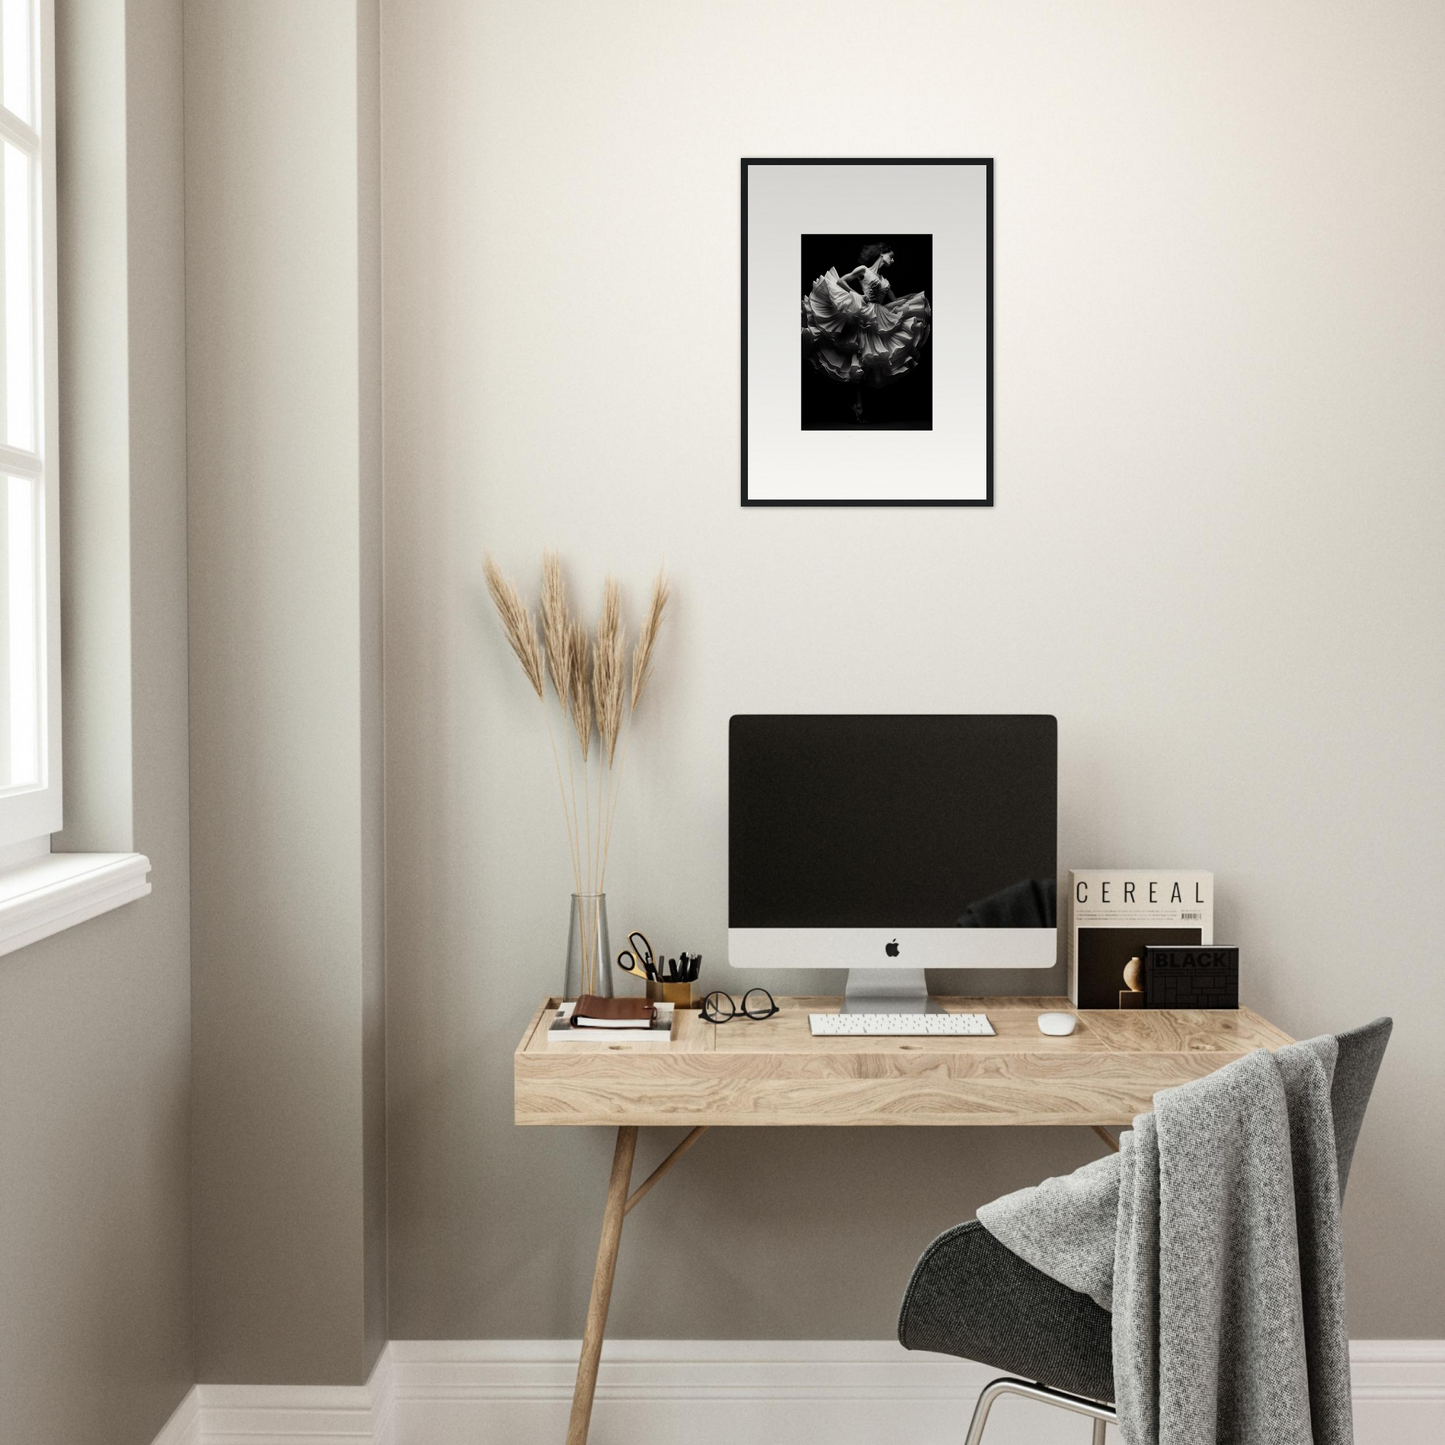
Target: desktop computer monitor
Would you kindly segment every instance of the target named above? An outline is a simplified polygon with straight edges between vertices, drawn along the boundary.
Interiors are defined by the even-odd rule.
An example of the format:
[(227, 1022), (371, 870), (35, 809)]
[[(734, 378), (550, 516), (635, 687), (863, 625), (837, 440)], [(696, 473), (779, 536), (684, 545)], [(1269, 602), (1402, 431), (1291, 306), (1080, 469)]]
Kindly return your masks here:
[(923, 968), (1046, 968), (1056, 960), (1057, 722), (1049, 715), (738, 715), (731, 718), (729, 752), (729, 961), (741, 968), (847, 968), (847, 1007), (894, 1011), (927, 1007)]

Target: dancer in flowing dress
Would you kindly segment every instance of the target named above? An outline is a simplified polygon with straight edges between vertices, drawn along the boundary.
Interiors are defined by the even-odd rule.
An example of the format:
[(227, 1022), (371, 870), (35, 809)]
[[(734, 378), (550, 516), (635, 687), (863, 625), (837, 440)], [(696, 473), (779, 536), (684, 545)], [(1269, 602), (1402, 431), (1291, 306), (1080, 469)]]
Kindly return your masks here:
[(931, 333), (931, 306), (924, 291), (896, 296), (884, 272), (895, 263), (892, 247), (880, 242), (864, 247), (854, 268), (840, 276), (834, 266), (817, 278), (802, 303), (802, 338), (804, 353), (814, 369), (829, 380), (856, 389), (851, 410), (856, 423), (863, 423), (863, 389), (891, 386), (915, 371)]

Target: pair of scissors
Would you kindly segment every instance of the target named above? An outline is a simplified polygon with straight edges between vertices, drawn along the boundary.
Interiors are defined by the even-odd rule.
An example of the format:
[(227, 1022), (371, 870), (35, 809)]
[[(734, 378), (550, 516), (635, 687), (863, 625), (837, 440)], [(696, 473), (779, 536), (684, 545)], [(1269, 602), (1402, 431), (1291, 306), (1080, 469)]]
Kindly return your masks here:
[(651, 982), (657, 980), (657, 970), (651, 944), (641, 932), (634, 931), (628, 935), (629, 949), (622, 951), (617, 958), (617, 966), (624, 971)]

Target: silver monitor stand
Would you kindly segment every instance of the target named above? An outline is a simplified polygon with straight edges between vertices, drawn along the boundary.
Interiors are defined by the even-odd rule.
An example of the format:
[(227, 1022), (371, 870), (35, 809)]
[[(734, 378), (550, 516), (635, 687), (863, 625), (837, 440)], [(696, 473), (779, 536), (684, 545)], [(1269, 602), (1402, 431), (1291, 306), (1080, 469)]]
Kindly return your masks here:
[(941, 1006), (929, 997), (924, 968), (849, 968), (841, 1013), (942, 1013)]

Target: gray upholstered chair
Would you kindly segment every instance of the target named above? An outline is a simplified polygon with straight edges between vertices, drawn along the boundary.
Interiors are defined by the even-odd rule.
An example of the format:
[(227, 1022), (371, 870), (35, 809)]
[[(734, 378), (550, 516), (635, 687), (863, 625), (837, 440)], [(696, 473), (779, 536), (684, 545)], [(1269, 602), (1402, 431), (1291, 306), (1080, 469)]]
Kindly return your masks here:
[[(1094, 1445), (1103, 1445), (1107, 1423), (1116, 1419), (1112, 1351), (1112, 1316), (1089, 1297), (1064, 1286), (1015, 1255), (973, 1220), (945, 1232), (928, 1247), (914, 1270), (901, 1307), (898, 1336), (905, 1347), (951, 1354), (1009, 1371), (1011, 1376), (991, 1382), (979, 1397), (965, 1445), (979, 1445), (993, 1401), (1007, 1392), (1046, 1402), (1092, 1419)], [(1392, 1027), (1392, 1020), (1385, 1018), (1338, 1036), (1339, 1051), (1331, 1090), (1341, 1195), (1344, 1191), (1360, 1128)]]

